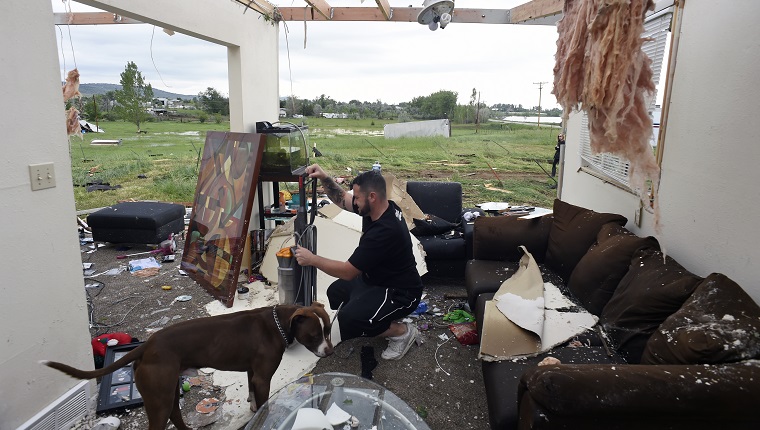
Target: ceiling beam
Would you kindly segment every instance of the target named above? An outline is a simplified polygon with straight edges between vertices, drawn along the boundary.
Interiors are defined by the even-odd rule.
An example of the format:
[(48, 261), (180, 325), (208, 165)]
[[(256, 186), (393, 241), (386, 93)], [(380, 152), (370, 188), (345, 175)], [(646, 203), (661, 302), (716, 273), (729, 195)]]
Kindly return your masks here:
[(275, 9), (274, 5), (265, 0), (234, 0), (246, 6), (246, 8), (250, 8), (258, 12), (267, 16), (272, 17)]
[(305, 0), (312, 8), (312, 13), (315, 9), (325, 20), (331, 20), (332, 16), (332, 9), (330, 5), (324, 0)]
[[(417, 22), (417, 16), (423, 8), (411, 7), (391, 8), (390, 17), (386, 17), (379, 8), (369, 7), (333, 7), (330, 21), (369, 21), (392, 22)], [(452, 14), (452, 23), (505, 24), (510, 24), (510, 10), (504, 9), (471, 9), (455, 8)], [(304, 14), (304, 7), (282, 7), (278, 9), (283, 21), (325, 21), (328, 20), (319, 14)]]
[(376, 0), (378, 7), (381, 11), (386, 20), (390, 20), (393, 12), (389, 4), (388, 0)]
[(54, 20), (56, 25), (96, 25), (119, 24), (141, 24), (142, 22), (134, 19), (108, 12), (82, 12), (78, 13), (54, 13)]
[(534, 0), (515, 7), (511, 9), (511, 23), (516, 24), (535, 19), (558, 14), (562, 12), (564, 0)]

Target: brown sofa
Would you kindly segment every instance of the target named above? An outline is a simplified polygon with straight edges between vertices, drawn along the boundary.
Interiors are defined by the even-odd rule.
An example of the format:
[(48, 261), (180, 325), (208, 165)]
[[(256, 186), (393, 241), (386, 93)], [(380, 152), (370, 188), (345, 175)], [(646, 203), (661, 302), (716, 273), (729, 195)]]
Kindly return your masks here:
[[(760, 402), (760, 307), (734, 282), (718, 272), (702, 278), (689, 272), (670, 257), (664, 257), (655, 238), (639, 238), (623, 227), (628, 220), (619, 215), (599, 213), (556, 200), (553, 214), (530, 221), (507, 217), (478, 218), (473, 227), (473, 259), (467, 263), (465, 278), (469, 301), (479, 321), (483, 318), (484, 304), (514, 271), (521, 252), (518, 247), (523, 244), (539, 263), (545, 282), (553, 282), (579, 305), (599, 317), (599, 324), (574, 340), (535, 357), (482, 363), (490, 423), (492, 429), (506, 429), (721, 428), (760, 428), (760, 413), (754, 409)], [(536, 366), (546, 356), (557, 357), (562, 365)]]

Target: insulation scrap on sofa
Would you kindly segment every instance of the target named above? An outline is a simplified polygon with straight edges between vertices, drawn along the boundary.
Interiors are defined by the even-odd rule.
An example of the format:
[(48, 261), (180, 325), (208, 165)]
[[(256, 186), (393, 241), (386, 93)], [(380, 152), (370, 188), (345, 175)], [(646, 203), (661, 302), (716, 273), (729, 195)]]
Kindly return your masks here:
[(522, 246), (525, 253), (515, 274), (504, 282), (492, 300), (488, 301), (485, 308), (479, 358), (488, 361), (498, 361), (516, 357), (533, 355), (547, 351), (581, 333), (598, 322), (597, 317), (585, 311), (566, 311), (575, 307), (573, 303), (562, 294), (557, 287), (549, 283), (544, 283), (537, 264), (530, 253)]

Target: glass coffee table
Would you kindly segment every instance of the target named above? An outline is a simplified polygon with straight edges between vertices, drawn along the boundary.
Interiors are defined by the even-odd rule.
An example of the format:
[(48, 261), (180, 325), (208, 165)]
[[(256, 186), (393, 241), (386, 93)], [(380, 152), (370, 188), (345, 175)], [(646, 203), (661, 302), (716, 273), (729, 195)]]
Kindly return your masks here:
[[(358, 430), (385, 429), (383, 430), (407, 429), (429, 430), (428, 426), (418, 414), (394, 393), (371, 381), (352, 374), (336, 373), (325, 373), (316, 375), (305, 376), (284, 387), (276, 393), (259, 409), (246, 426), (244, 430), (267, 429), (292, 430), (299, 409), (306, 408), (320, 409), (324, 414), (334, 405), (341, 409), (358, 420)], [(346, 424), (342, 423), (325, 429), (343, 429)]]

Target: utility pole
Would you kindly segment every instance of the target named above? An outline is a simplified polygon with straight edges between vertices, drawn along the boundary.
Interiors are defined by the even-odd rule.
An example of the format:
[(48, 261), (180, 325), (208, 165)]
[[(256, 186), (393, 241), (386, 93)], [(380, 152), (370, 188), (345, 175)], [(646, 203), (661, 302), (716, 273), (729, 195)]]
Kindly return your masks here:
[(540, 123), (541, 103), (541, 97), (543, 85), (549, 83), (547, 82), (536, 82), (538, 83), (533, 83), (539, 86), (539, 97), (538, 112), (537, 125), (539, 129), (540, 127)]

